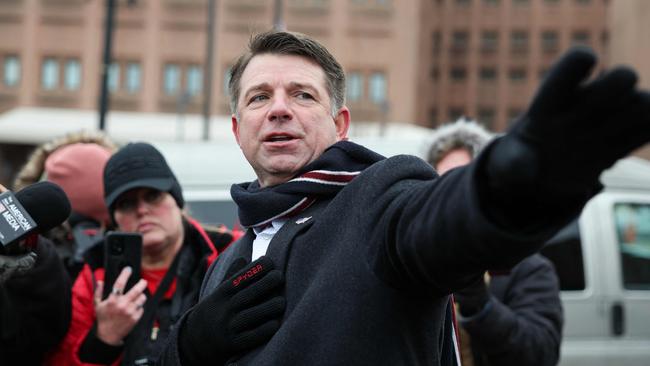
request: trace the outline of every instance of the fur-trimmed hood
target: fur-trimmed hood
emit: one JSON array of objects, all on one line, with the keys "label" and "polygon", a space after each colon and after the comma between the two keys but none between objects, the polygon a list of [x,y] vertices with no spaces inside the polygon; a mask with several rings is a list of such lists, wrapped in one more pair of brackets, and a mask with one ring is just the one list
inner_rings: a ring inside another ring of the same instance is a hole
[{"label": "fur-trimmed hood", "polygon": [[479,153],[495,136],[484,128],[484,127],[475,121],[463,118],[459,118],[456,122],[444,125],[435,130],[430,138],[429,147],[426,156],[426,161],[434,167],[448,153],[452,150],[457,149],[466,149],[474,159]]},{"label": "fur-trimmed hood", "polygon": [[93,131],[87,131],[82,131],[71,133],[38,146],[32,153],[23,167],[18,173],[13,184],[13,190],[17,191],[29,185],[40,181],[43,175],[45,168],[45,163],[48,157],[56,150],[64,146],[77,143],[94,143],[106,148],[112,152],[117,149],[117,145],[110,140],[107,136],[99,132]]}]

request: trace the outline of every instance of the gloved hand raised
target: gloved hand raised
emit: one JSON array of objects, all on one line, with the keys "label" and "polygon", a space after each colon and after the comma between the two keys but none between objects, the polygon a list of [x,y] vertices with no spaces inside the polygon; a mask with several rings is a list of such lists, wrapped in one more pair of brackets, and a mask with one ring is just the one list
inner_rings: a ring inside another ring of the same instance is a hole
[{"label": "gloved hand raised", "polygon": [[594,54],[586,48],[575,48],[566,53],[551,69],[543,82],[526,113],[519,117],[510,132],[486,150],[483,174],[487,177],[488,189],[484,194],[490,198],[485,206],[498,221],[510,226],[528,225],[531,214],[543,215],[556,213],[559,207],[567,220],[579,213],[584,203],[602,188],[598,179],[602,171],[611,166],[616,161],[650,140],[650,95],[636,88],[637,75],[630,69],[621,67],[605,72],[592,81],[585,82],[597,60]]},{"label": "gloved hand raised", "polygon": [[[281,294],[284,284],[282,272],[275,270],[272,261],[264,256],[247,265],[244,259],[236,260],[231,266],[224,282],[195,306],[180,329],[178,345],[183,365],[223,365],[232,357],[239,353],[256,347],[268,341],[280,326],[280,321],[285,309],[286,303]],[[228,276],[235,273],[232,277]]]}]

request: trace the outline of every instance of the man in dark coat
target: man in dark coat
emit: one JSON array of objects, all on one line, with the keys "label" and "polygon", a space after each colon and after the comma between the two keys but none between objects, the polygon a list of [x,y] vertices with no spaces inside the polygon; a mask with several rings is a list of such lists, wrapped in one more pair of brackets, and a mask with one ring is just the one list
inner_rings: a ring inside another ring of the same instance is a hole
[{"label": "man in dark coat", "polygon": [[[551,262],[537,253],[524,259],[510,270],[501,272],[486,272],[485,276],[471,285],[454,293],[454,298],[459,309],[460,339],[463,366],[554,366],[559,362],[563,317],[558,278]],[[494,137],[483,126],[473,121],[462,118],[455,122],[441,126],[432,135],[426,159],[442,176],[452,169],[469,164],[489,142]]]},{"label": "man in dark coat", "polygon": [[[558,62],[530,107],[509,134],[491,144],[474,163],[439,177],[427,163],[410,155],[385,158],[346,139],[351,115],[344,104],[345,78],[341,66],[322,45],[303,35],[276,30],[253,37],[248,51],[232,68],[230,87],[233,131],[244,155],[257,173],[257,181],[232,186],[231,192],[239,208],[240,223],[248,228],[246,235],[222,254],[205,276],[200,302],[180,321],[161,360],[161,364],[214,364],[261,365],[454,365],[457,361],[454,344],[455,334],[449,325],[449,294],[477,281],[486,269],[508,268],[539,249],[539,245],[580,212],[586,201],[600,190],[599,173],[625,154],[650,139],[650,97],[635,88],[635,73],[626,69],[616,69],[587,84],[582,84],[596,60],[589,50],[575,50]],[[212,305],[214,297],[222,297],[222,287],[253,279],[270,266],[284,272],[286,307],[279,329],[268,342],[254,349],[231,355],[219,354],[213,345],[221,339],[212,323],[221,317]],[[261,257],[264,262],[227,281],[230,264]]]}]

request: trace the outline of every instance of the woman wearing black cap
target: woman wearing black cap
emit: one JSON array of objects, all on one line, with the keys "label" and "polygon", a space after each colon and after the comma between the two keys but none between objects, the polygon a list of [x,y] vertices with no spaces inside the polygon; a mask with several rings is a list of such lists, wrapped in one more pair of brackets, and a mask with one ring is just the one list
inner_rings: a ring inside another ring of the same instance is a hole
[{"label": "woman wearing black cap", "polygon": [[73,288],[73,316],[69,332],[52,360],[52,364],[78,365],[87,364],[149,364],[164,342],[173,325],[185,311],[196,302],[202,278],[209,265],[226,246],[234,240],[232,234],[226,230],[207,231],[191,218],[183,214],[184,201],[179,183],[160,152],[150,145],[143,143],[130,143],[110,158],[104,171],[105,200],[111,216],[119,231],[140,233],[143,240],[141,270],[142,278],[130,289],[124,288],[131,271],[125,269],[118,277],[107,298],[102,299],[103,277],[103,249],[101,245],[88,252],[85,265]]}]

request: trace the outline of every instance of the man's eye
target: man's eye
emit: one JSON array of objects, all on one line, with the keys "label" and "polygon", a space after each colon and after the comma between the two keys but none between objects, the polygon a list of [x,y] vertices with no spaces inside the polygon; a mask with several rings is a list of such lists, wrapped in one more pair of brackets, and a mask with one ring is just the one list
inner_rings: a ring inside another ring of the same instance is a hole
[{"label": "man's eye", "polygon": [[250,97],[249,103],[253,103],[263,101],[269,98],[265,95],[261,94],[260,95],[256,95],[251,98]]},{"label": "man's eye", "polygon": [[306,100],[313,100],[314,98],[312,95],[306,92],[301,92],[297,94],[297,98],[299,99]]}]

